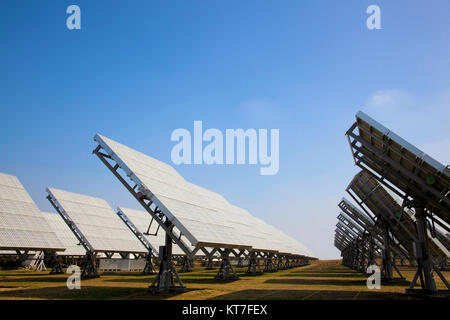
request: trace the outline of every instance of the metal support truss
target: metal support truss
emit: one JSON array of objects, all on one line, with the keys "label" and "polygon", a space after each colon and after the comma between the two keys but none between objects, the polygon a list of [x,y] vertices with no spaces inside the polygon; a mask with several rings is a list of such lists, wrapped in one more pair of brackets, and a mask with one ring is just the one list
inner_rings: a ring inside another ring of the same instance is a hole
[{"label": "metal support truss", "polygon": [[285,259],[284,261],[285,256],[280,254],[281,255],[277,255],[277,267],[276,265],[277,270],[286,270],[287,268],[287,263],[285,263]]},{"label": "metal support truss", "polygon": [[87,251],[85,256],[85,260],[83,266],[81,277],[82,280],[86,279],[97,278],[99,277],[95,264],[96,259],[95,258],[95,253],[88,251]]},{"label": "metal support truss", "polygon": [[248,275],[260,275],[264,273],[261,269],[261,267],[259,264],[259,260],[257,256],[257,252],[251,250],[249,254],[249,262],[248,267],[246,273]]},{"label": "metal support truss", "polygon": [[[371,144],[353,132],[358,124],[355,122],[346,133],[349,145],[356,165],[370,174],[399,196],[404,197],[397,189],[392,187],[386,180],[393,180],[398,179],[402,183],[408,186],[410,192],[417,197],[426,201],[438,210],[445,212],[450,212],[447,206],[450,205],[450,201],[445,194],[441,194],[422,181],[416,176],[397,163],[384,152],[379,150]],[[420,188],[427,190],[428,193],[421,191]],[[373,171],[378,173],[381,177],[376,176]],[[361,155],[367,158],[368,160],[364,159]],[[362,147],[357,146],[358,142]],[[417,184],[421,188],[416,187]],[[372,169],[374,171],[369,170],[368,168]]]},{"label": "metal support truss", "polygon": [[276,266],[273,260],[274,260],[274,254],[270,252],[268,253],[267,253],[264,259],[264,272],[276,272],[277,270]]},{"label": "metal support truss", "polygon": [[219,269],[215,277],[216,280],[235,280],[239,279],[239,276],[238,276],[230,262],[229,257],[231,250],[232,249],[225,248],[223,249],[218,249],[218,250],[220,254],[221,261]]},{"label": "metal support truss", "polygon": [[86,252],[85,259],[82,272],[81,279],[98,278],[99,276],[96,269],[95,264],[95,250],[84,235],[81,232],[76,225],[65,211],[59,204],[57,200],[50,194],[47,197],[47,198],[57,212],[62,218],[66,224],[68,226],[79,241],[81,245],[85,248]]},{"label": "metal support truss", "polygon": [[409,287],[406,292],[413,293],[414,291],[414,287],[416,284],[419,277],[423,293],[427,295],[436,295],[439,293],[433,275],[433,271],[435,271],[450,291],[450,285],[437,267],[433,265],[432,257],[431,257],[428,246],[427,231],[426,223],[427,223],[426,215],[423,201],[416,199],[414,204],[415,204],[416,227],[418,236],[418,241],[414,243],[414,246],[417,263],[417,270]]},{"label": "metal support truss", "polygon": [[119,209],[118,209],[116,213],[119,217],[127,226],[144,246],[148,251],[146,255],[146,264],[142,272],[142,274],[146,275],[151,274],[155,274],[156,270],[152,262],[152,257],[156,256],[155,249],[145,236],[144,236],[126,215]]},{"label": "metal support truss", "polygon": [[145,255],[146,263],[142,272],[143,275],[149,275],[156,274],[156,269],[152,261],[152,253],[149,252],[149,253]]},{"label": "metal support truss", "polygon": [[[155,278],[149,287],[149,291],[153,293],[165,292],[170,291],[185,291],[186,289],[177,272],[172,260],[172,239],[168,232],[166,233],[165,242],[165,246],[160,247],[160,255],[159,253],[160,265],[159,270]],[[164,225],[167,230],[172,231],[173,225],[168,219]],[[175,284],[174,278],[176,278],[178,285]]]},{"label": "metal support truss", "polygon": [[34,256],[31,259],[30,263],[26,265],[26,261],[29,260],[29,254],[27,250],[26,249],[23,253],[19,250],[16,250],[17,254],[18,254],[19,260],[23,266],[27,269],[38,271],[42,271],[46,270],[45,261],[45,253],[42,251],[35,252]]},{"label": "metal support truss", "polygon": [[[382,267],[382,279],[386,281],[405,280],[404,276],[400,272],[396,265],[395,259],[392,252],[391,245],[389,230],[389,225],[385,222],[382,227],[383,229],[383,240],[384,248],[382,251],[383,264]],[[400,278],[394,280],[393,269],[397,272]]]},{"label": "metal support truss", "polygon": [[181,257],[181,267],[179,271],[180,273],[184,273],[191,272],[194,266],[194,264],[193,259],[188,257],[189,256],[185,256]]},{"label": "metal support truss", "polygon": [[205,247],[204,249],[203,247],[199,249],[204,252],[206,257],[205,262],[206,270],[213,270],[214,268],[214,262],[213,264],[214,255],[218,250],[217,248],[213,248],[211,252],[208,252]]},{"label": "metal support truss", "polygon": [[[448,213],[450,201],[446,194],[441,194],[426,184],[422,180],[389,157],[385,152],[379,150],[371,144],[353,132],[357,126],[355,122],[350,129],[346,133],[353,157],[356,165],[367,172],[397,195],[403,198],[411,197],[415,208],[417,238],[415,240],[413,248],[417,263],[417,270],[409,288],[406,290],[409,294],[418,292],[413,289],[419,278],[421,286],[420,294],[429,295],[436,295],[439,293],[433,275],[433,271],[437,273],[450,291],[450,286],[433,262],[428,246],[427,231],[427,213],[425,210],[425,203],[433,210]],[[386,181],[388,180],[393,183],[397,180],[402,184],[408,186],[408,190],[402,190],[407,194],[404,195]],[[449,228],[437,220],[432,220],[447,230]]]},{"label": "metal support truss", "polygon": [[50,263],[52,268],[50,272],[50,274],[63,274],[64,272],[61,265],[60,258],[54,251],[50,251],[52,252],[45,252],[45,256],[50,260]]},{"label": "metal support truss", "polygon": [[374,232],[372,232],[374,231],[370,232],[368,239],[369,244],[368,259],[368,264],[370,265],[374,265],[376,264],[375,253]]}]

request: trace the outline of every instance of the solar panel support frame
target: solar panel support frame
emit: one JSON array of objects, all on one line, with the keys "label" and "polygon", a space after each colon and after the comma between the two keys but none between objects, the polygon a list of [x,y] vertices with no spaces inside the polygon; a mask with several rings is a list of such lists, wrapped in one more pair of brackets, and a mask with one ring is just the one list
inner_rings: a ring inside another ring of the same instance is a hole
[{"label": "solar panel support frame", "polygon": [[267,252],[264,258],[264,267],[263,271],[266,272],[275,272],[277,271],[276,266],[274,262],[274,253],[270,252]]},{"label": "solar panel support frame", "polygon": [[56,252],[53,251],[47,252],[48,251],[44,252],[45,258],[47,258],[50,260],[51,266],[52,267],[50,273],[51,274],[64,274],[64,272],[61,265],[60,257],[58,256],[57,256]]},{"label": "solar panel support frame", "polygon": [[259,260],[257,256],[258,255],[256,251],[251,250],[249,256],[249,262],[246,273],[247,275],[251,275],[253,276],[257,275],[261,275],[265,272],[263,272],[259,263]]},{"label": "solar panel support frame", "polygon": [[51,204],[64,221],[68,226],[79,241],[86,251],[85,258],[82,271],[81,278],[82,279],[98,278],[99,276],[95,266],[95,262],[96,258],[94,249],[87,239],[83,234],[65,211],[59,204],[50,192],[48,192],[47,198]]},{"label": "solar panel support frame", "polygon": [[[450,291],[450,286],[445,278],[439,270],[434,264],[428,245],[427,228],[427,218],[428,216],[425,210],[425,201],[419,197],[416,197],[412,203],[415,205],[416,225],[417,238],[413,235],[401,224],[403,230],[406,231],[413,240],[415,251],[414,256],[417,262],[417,268],[416,273],[407,291],[408,292],[416,292],[413,288],[417,282],[418,278],[421,280],[422,293],[426,295],[436,295],[438,293],[433,274],[433,270],[438,275]],[[357,201],[361,208],[365,209],[362,205],[365,200],[358,202],[357,200],[350,191],[350,185],[347,189],[347,191],[355,201]],[[364,181],[358,175],[357,177],[359,182],[365,187],[370,189]],[[394,263],[393,267],[401,277],[403,277]],[[383,223],[387,223],[386,219],[383,216],[379,216]],[[382,203],[375,193],[371,191],[379,203]],[[393,213],[389,211],[389,209],[385,207],[386,210],[394,217]],[[374,178],[374,174],[370,175]],[[367,193],[367,190],[362,192]]]},{"label": "solar panel support frame", "polygon": [[220,257],[221,261],[219,269],[215,277],[216,280],[223,280],[227,281],[232,280],[238,280],[239,278],[231,263],[230,262],[230,256],[231,250],[230,248],[226,248],[220,249],[220,248],[216,250],[220,253]]},{"label": "solar panel support frame", "polygon": [[[379,157],[397,170],[401,172],[406,176],[422,187],[426,189],[438,198],[447,203],[450,201],[444,196],[440,194],[436,191],[430,188],[422,181],[384,154],[353,132],[357,125],[356,121],[346,133],[354,161],[356,165],[373,176],[401,198],[404,198],[405,195],[400,192],[395,188],[392,187],[391,184],[386,182],[387,179],[383,173],[379,172],[369,163],[365,162],[363,158],[357,154],[360,153],[381,166],[383,166],[378,159],[374,158],[370,153],[371,152],[377,155]],[[432,203],[435,206],[449,213],[448,209],[432,199],[423,192],[412,185],[401,176],[396,174],[394,170],[384,167],[384,171],[385,171],[391,174],[401,181],[409,184],[410,190],[416,197]],[[355,142],[358,142],[369,150],[371,151],[368,152],[362,148],[357,146]],[[373,171],[378,173],[380,176],[379,178]],[[368,168],[372,169],[374,171],[369,170]]]},{"label": "solar panel support frame", "polygon": [[[158,293],[171,291],[182,292],[187,290],[179,276],[175,267],[172,260],[172,250],[173,240],[170,235],[171,229],[175,226],[167,219],[164,224],[165,230],[167,229],[169,232],[166,232],[165,239],[165,245],[160,247],[160,253],[159,257],[160,261],[160,265],[159,270],[155,278],[151,284],[148,289],[150,293]],[[176,286],[174,279],[174,275],[179,284]]]},{"label": "solar panel support frame", "polygon": [[[365,198],[359,201],[353,193],[351,189],[357,186],[352,186],[351,187],[352,183],[347,187],[346,191],[352,198],[360,207],[362,209],[370,216],[369,212],[364,205],[366,201],[369,197],[368,195],[372,196],[373,195],[378,203],[382,203],[384,205],[382,201],[378,197],[375,193],[375,189],[370,191],[370,187],[358,176],[358,182],[364,186],[367,190],[361,190],[363,194],[367,194]],[[380,223],[388,223],[387,218],[379,212],[373,212],[376,216]],[[417,240],[417,237],[409,232],[409,230],[405,227],[403,223],[399,223],[399,226],[407,233],[409,237],[415,241]],[[392,217],[396,220],[396,217],[385,205],[383,208]],[[401,240],[399,244],[402,244]]]},{"label": "solar panel support frame", "polygon": [[119,217],[144,246],[149,252],[145,255],[146,264],[143,269],[142,274],[155,274],[156,270],[154,266],[152,261],[152,257],[156,257],[156,251],[152,244],[148,240],[138,229],[126,215],[119,207],[116,212]]},{"label": "solar panel support frame", "polygon": [[82,246],[84,247],[87,252],[94,253],[95,251],[94,249],[87,239],[79,229],[73,221],[65,211],[59,204],[57,200],[53,197],[53,195],[49,192],[46,198],[47,198],[56,211],[62,218],[67,225],[79,241]]},{"label": "solar panel support frame", "polygon": [[[353,158],[356,165],[368,173],[395,193],[406,201],[406,196],[410,196],[407,191],[404,195],[388,183],[384,173],[379,171],[368,162],[365,161],[358,153],[363,155],[372,161],[377,164],[394,177],[408,185],[414,204],[416,216],[416,226],[418,239],[415,243],[417,256],[416,258],[418,266],[416,273],[407,292],[411,292],[419,276],[421,281],[422,292],[426,295],[436,295],[438,292],[433,275],[433,270],[438,270],[433,264],[427,243],[427,234],[426,223],[428,214],[425,210],[425,202],[431,203],[435,207],[449,213],[448,209],[436,201],[407,181],[400,174],[396,174],[395,169],[432,194],[449,205],[449,199],[444,195],[440,194],[433,189],[428,187],[426,184],[382,152],[354,133],[358,123],[356,121],[349,129],[346,134]],[[371,153],[374,154],[394,168],[395,170],[388,168],[381,163],[379,159],[375,158]],[[448,283],[439,271],[438,274],[450,290]],[[356,145],[357,141],[371,152],[369,152]],[[377,176],[373,171],[377,172],[381,176]]]},{"label": "solar panel support frame", "polygon": [[[384,247],[382,257],[383,262],[382,269],[382,278],[387,281],[401,280],[405,280],[405,279],[398,269],[395,264],[395,260],[393,256],[393,251],[391,245],[391,239],[389,229],[389,224],[383,223],[382,229],[383,231],[383,239]],[[393,270],[395,270],[401,278],[396,279],[395,280]]]}]

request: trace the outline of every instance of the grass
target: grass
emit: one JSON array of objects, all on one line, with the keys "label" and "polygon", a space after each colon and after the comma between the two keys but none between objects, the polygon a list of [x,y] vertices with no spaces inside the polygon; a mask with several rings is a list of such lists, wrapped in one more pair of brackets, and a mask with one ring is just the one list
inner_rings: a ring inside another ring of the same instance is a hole
[{"label": "grass", "polygon": [[[177,299],[182,300],[189,299],[198,300],[221,299],[284,299],[413,299],[403,293],[414,275],[415,269],[408,267],[400,267],[400,270],[409,282],[382,283],[381,290],[369,290],[366,286],[367,276],[363,275],[341,265],[337,259],[327,261],[314,261],[311,265],[257,276],[245,276],[245,269],[238,269],[240,280],[226,282],[214,280],[214,275],[218,270],[205,270],[201,268],[195,268],[193,272],[180,274],[181,278],[188,290],[182,293],[171,293],[154,295],[146,291],[154,276],[143,276],[137,273],[103,273],[99,279],[82,280],[81,290],[68,290],[66,286],[67,275],[50,275],[46,272],[36,272],[21,270],[0,271],[0,299],[141,299]],[[445,289],[444,283],[436,276],[437,285],[441,289]],[[447,279],[450,279],[450,272],[443,272]]]}]

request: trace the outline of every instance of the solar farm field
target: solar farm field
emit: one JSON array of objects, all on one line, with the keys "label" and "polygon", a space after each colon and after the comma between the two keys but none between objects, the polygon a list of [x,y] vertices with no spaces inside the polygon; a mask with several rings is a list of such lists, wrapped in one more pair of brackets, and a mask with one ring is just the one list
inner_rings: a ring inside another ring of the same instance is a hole
[{"label": "solar farm field", "polygon": [[[20,270],[0,270],[0,299],[16,300],[21,299],[164,299],[191,300],[230,299],[234,300],[247,299],[307,299],[319,300],[336,299],[355,300],[376,299],[416,299],[403,293],[414,273],[415,269],[407,267],[399,267],[408,282],[392,283],[382,283],[380,290],[369,290],[366,286],[366,276],[356,272],[342,265],[340,260],[314,261],[310,265],[258,276],[246,276],[244,268],[238,270],[241,279],[234,281],[216,281],[213,277],[217,270],[207,270],[197,266],[192,272],[180,274],[182,280],[188,288],[186,292],[180,293],[154,294],[148,293],[147,289],[154,276],[145,276],[135,273],[103,273],[100,278],[81,281],[81,290],[68,290],[66,286],[67,275],[49,275],[48,271],[38,272]],[[438,289],[445,289],[444,284],[436,277]],[[444,274],[448,279],[450,274],[447,270]]]}]

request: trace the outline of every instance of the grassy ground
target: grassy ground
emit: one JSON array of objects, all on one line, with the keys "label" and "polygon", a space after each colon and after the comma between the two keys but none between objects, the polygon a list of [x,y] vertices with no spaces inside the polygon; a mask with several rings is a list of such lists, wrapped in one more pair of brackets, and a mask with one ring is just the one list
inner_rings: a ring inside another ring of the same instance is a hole
[{"label": "grassy ground", "polygon": [[[147,292],[147,288],[154,276],[144,276],[134,273],[118,273],[102,274],[101,278],[82,281],[81,290],[68,290],[66,286],[67,275],[48,275],[48,272],[35,272],[22,270],[0,271],[0,299],[181,299],[198,299],[202,300],[213,299],[343,299],[412,299],[404,294],[404,290],[408,286],[408,282],[396,283],[383,283],[380,290],[369,290],[366,286],[367,277],[341,265],[336,259],[328,261],[314,261],[311,265],[257,276],[245,276],[244,269],[238,270],[241,277],[238,281],[223,282],[214,280],[214,275],[218,270],[206,270],[197,267],[193,272],[181,274],[182,280],[188,289],[186,292],[154,295]],[[400,267],[401,272],[410,281],[415,270],[407,267]],[[436,281],[440,289],[446,288],[436,275]],[[450,272],[444,272],[446,278],[450,280]]]}]

